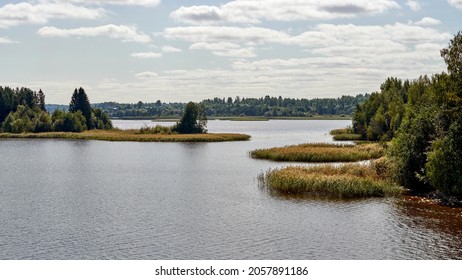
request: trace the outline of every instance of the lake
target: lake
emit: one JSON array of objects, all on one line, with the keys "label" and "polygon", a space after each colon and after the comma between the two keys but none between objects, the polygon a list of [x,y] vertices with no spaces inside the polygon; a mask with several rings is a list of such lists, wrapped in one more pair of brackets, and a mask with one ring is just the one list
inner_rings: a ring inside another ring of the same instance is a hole
[{"label": "lake", "polygon": [[[333,142],[327,131],[349,125],[350,121],[271,120],[267,122],[208,121],[209,132],[234,132],[250,134],[253,138],[247,142],[201,143],[145,143],[57,140],[0,140],[0,259],[462,259],[462,210],[439,206],[415,197],[352,200],[316,199],[272,195],[259,186],[257,177],[262,172],[289,164],[251,159],[248,154],[252,149],[310,142]],[[147,121],[129,121],[115,120],[114,125],[121,128],[136,128],[157,124]]]}]

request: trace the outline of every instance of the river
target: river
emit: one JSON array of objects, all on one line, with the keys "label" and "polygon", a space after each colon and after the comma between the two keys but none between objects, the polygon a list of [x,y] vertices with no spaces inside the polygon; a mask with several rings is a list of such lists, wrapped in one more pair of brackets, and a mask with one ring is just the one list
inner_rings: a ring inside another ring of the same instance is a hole
[{"label": "river", "polygon": [[[257,178],[259,173],[288,164],[251,159],[248,152],[257,148],[312,142],[332,142],[328,130],[347,126],[349,121],[272,120],[267,122],[208,121],[209,132],[235,132],[251,134],[252,140],[245,142],[205,143],[145,143],[57,140],[0,140],[0,259],[462,259],[462,210],[439,206],[415,197],[362,199],[354,200],[316,199],[272,195],[259,187]],[[128,121],[116,120],[114,125],[121,128],[132,128],[155,124],[148,121]]]}]

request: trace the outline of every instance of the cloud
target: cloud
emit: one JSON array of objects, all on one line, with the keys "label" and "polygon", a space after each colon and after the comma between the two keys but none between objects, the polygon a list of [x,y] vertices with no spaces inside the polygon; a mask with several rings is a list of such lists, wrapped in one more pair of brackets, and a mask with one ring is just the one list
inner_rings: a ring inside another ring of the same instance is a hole
[{"label": "cloud", "polygon": [[12,44],[17,43],[19,42],[10,39],[6,37],[0,37],[0,44]]},{"label": "cloud", "polygon": [[220,26],[191,26],[187,27],[178,27],[166,28],[164,31],[164,36],[168,39],[179,39],[194,42],[236,42],[238,41],[248,43],[266,43],[270,42],[275,43],[282,43],[286,42],[290,39],[289,35],[283,32],[277,31],[271,29],[255,27],[242,27]]},{"label": "cloud", "polygon": [[210,6],[206,5],[196,6],[183,6],[171,13],[171,17],[177,21],[196,25],[211,24],[217,24],[225,22],[246,23],[259,23],[264,20],[269,21],[289,21],[330,19],[355,17],[361,15],[371,15],[383,13],[391,9],[396,9],[400,8],[399,4],[391,0],[378,0],[374,1],[364,0],[331,0],[327,1],[311,0],[235,0],[219,6]]},{"label": "cloud", "polygon": [[189,50],[207,50],[212,51],[213,55],[224,57],[245,58],[249,58],[256,57],[255,48],[251,47],[243,48],[240,45],[231,43],[224,42],[218,43],[208,43],[202,42],[200,43],[195,43],[190,46]]},{"label": "cloud", "polygon": [[7,28],[24,24],[45,24],[51,19],[81,19],[92,20],[101,18],[106,15],[106,10],[99,8],[88,8],[74,5],[70,3],[52,2],[43,1],[36,4],[32,4],[27,2],[22,2],[14,4],[7,4],[1,7],[0,8],[0,28]]},{"label": "cloud", "polygon": [[407,6],[413,11],[420,11],[422,7],[421,8],[421,4],[417,1],[412,0],[408,0],[406,3]]},{"label": "cloud", "polygon": [[136,52],[138,53],[133,53],[132,52],[131,57],[143,59],[160,58],[163,56],[162,53],[148,52]]},{"label": "cloud", "polygon": [[40,28],[37,32],[40,36],[48,38],[55,37],[91,37],[106,36],[110,38],[116,39],[120,39],[125,42],[147,43],[151,42],[151,38],[147,35],[141,32],[138,32],[136,27],[132,26],[120,25],[115,25],[111,24],[107,25],[95,27],[84,27],[72,29],[60,29],[56,27],[48,27],[48,26]]},{"label": "cloud", "polygon": [[154,72],[148,71],[144,72],[143,72],[135,74],[134,76],[139,79],[150,79],[157,78],[158,76],[158,74]]},{"label": "cloud", "polygon": [[65,1],[59,0],[62,2],[66,2],[77,3],[87,5],[114,5],[133,6],[139,6],[154,7],[160,4],[162,0],[63,0]]},{"label": "cloud", "polygon": [[462,9],[462,0],[448,0],[448,3],[452,6],[457,8]]},{"label": "cloud", "polygon": [[437,19],[429,17],[424,17],[419,21],[415,22],[416,25],[425,26],[432,26],[441,24],[441,21]]},{"label": "cloud", "polygon": [[162,49],[163,52],[166,53],[175,53],[182,52],[182,50],[178,48],[176,48],[172,46],[163,46]]}]

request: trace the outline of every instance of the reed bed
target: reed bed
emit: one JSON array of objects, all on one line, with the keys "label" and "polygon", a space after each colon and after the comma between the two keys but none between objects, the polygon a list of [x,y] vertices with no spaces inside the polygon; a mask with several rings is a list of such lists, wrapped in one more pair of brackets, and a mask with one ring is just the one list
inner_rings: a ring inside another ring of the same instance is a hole
[{"label": "reed bed", "polygon": [[298,145],[255,150],[250,153],[251,157],[259,159],[266,159],[276,161],[307,162],[315,163],[324,162],[351,162],[374,159],[382,157],[384,154],[384,150],[380,145],[376,144],[350,145],[324,144],[304,144]]},{"label": "reed bed", "polygon": [[24,138],[29,139],[65,139],[88,140],[115,141],[151,142],[213,142],[236,141],[245,141],[250,139],[250,135],[241,134],[219,133],[195,134],[166,134],[143,133],[138,130],[95,130],[85,131],[80,133],[60,132],[36,133],[10,134],[12,133],[1,133],[0,138],[13,138],[20,139]]},{"label": "reed bed", "polygon": [[302,167],[292,166],[269,171],[265,174],[259,177],[262,182],[268,189],[279,193],[294,194],[302,194],[343,198],[376,197],[397,196],[403,193],[404,189],[398,185],[378,175],[373,165],[349,164],[345,164],[340,166],[325,165],[312,167]]},{"label": "reed bed", "polygon": [[333,135],[333,139],[336,141],[358,141],[362,139],[362,136],[359,134],[354,134],[344,133],[346,134],[341,134]]},{"label": "reed bed", "polygon": [[347,128],[335,129],[329,132],[333,137],[334,140],[339,141],[358,141],[362,139],[362,136],[359,134],[355,134],[352,128],[350,127],[345,127]]}]

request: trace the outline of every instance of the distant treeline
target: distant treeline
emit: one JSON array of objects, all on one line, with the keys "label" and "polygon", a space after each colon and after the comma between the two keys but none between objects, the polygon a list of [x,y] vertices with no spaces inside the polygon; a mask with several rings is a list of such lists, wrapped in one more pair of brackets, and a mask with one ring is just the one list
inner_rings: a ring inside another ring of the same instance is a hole
[{"label": "distant treeline", "polygon": [[[256,116],[271,117],[309,117],[321,115],[343,115],[348,116],[353,114],[357,105],[364,103],[370,94],[361,94],[356,96],[344,96],[336,98],[298,99],[266,96],[262,98],[245,98],[235,97],[207,99],[199,103],[204,108],[205,112],[208,117]],[[133,104],[124,103],[108,102],[93,104],[93,107],[101,109],[112,118],[140,118],[173,117],[180,117],[184,111],[187,103],[165,103],[159,100],[154,103],[144,103],[140,101]],[[47,105],[47,110],[52,111],[56,109],[65,110],[67,106],[61,105]]]}]

